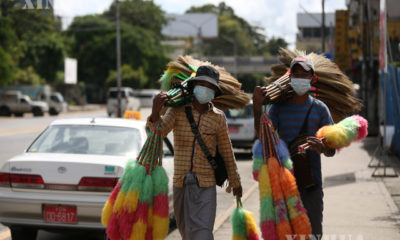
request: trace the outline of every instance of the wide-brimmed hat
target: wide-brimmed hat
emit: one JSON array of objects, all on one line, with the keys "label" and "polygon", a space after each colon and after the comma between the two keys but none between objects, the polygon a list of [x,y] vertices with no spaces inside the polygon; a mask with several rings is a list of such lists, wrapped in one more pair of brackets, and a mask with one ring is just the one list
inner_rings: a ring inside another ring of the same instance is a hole
[{"label": "wide-brimmed hat", "polygon": [[209,83],[216,87],[219,90],[215,93],[215,97],[221,95],[221,89],[219,85],[219,79],[220,75],[218,71],[213,67],[209,65],[201,65],[197,70],[196,75],[193,79],[188,82],[188,85],[191,90],[193,90],[193,84],[198,81],[204,81]]}]

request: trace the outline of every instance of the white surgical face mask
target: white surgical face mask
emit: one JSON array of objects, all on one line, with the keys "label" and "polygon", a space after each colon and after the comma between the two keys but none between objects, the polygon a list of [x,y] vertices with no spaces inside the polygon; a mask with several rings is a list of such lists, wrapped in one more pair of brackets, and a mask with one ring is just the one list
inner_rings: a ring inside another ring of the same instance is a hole
[{"label": "white surgical face mask", "polygon": [[204,104],[209,102],[213,99],[215,95],[215,91],[211,89],[200,85],[196,85],[194,88],[193,93],[199,103]]},{"label": "white surgical face mask", "polygon": [[311,79],[301,78],[291,78],[291,85],[293,89],[297,95],[301,96],[307,93],[309,90],[311,86]]}]

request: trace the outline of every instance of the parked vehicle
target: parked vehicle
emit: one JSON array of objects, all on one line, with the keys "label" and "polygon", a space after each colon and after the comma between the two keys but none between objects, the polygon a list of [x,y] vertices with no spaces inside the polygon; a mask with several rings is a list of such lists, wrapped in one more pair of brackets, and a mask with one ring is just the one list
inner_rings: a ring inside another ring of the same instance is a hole
[{"label": "parked vehicle", "polygon": [[[132,88],[126,87],[122,87],[120,88],[121,96],[121,114],[123,115],[126,110],[135,111],[141,110],[140,109],[140,100],[136,97],[134,92]],[[107,113],[109,117],[113,116],[117,116],[118,110],[118,91],[116,87],[114,87],[109,89],[108,93],[107,106]]]},{"label": "parked vehicle", "polygon": [[13,113],[15,116],[22,117],[24,113],[33,113],[34,116],[43,116],[45,112],[49,112],[49,107],[46,102],[38,101],[32,101],[29,96],[23,94],[19,91],[8,91],[1,95],[0,104],[0,116],[11,116]]},{"label": "parked vehicle", "polygon": [[241,109],[230,109],[225,112],[227,119],[228,126],[229,130],[229,135],[231,139],[233,148],[245,148],[247,149],[252,148],[254,142],[256,138],[254,127],[253,108],[253,104],[251,103],[245,107]]},{"label": "parked vehicle", "polygon": [[135,95],[140,99],[141,106],[142,108],[147,107],[152,107],[153,103],[153,99],[159,92],[160,94],[160,90],[154,89],[143,89],[135,91]]},{"label": "parked vehicle", "polygon": [[[42,229],[55,232],[68,230],[69,232],[87,230],[103,233],[105,229],[101,222],[101,215],[102,209],[113,188],[122,174],[128,159],[136,157],[144,144],[146,139],[145,121],[104,118],[81,118],[77,119],[63,119],[52,122],[29,147],[24,153],[8,160],[0,169],[0,223],[9,227],[13,240],[21,239],[25,240],[36,239],[38,229]],[[165,156],[162,161],[170,180],[170,194],[172,188],[173,160],[171,156]],[[172,153],[174,149],[168,149]]]},{"label": "parked vehicle", "polygon": [[53,92],[49,85],[12,85],[10,86],[4,86],[0,88],[4,91],[20,91],[22,94],[27,95],[34,101],[41,101],[46,102],[49,106],[49,115],[57,115],[62,112],[67,112],[67,104],[64,99],[61,93],[57,92]]}]

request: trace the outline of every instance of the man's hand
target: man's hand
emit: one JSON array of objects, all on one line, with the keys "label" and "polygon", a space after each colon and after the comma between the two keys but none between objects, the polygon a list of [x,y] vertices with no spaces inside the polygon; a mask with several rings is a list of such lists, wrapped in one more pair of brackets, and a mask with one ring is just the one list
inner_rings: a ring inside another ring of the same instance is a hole
[{"label": "man's hand", "polygon": [[243,191],[241,186],[240,186],[236,188],[233,188],[233,195],[235,196],[242,197],[242,195]]},{"label": "man's hand", "polygon": [[262,86],[256,86],[253,92],[253,105],[254,109],[258,109],[257,110],[261,109],[262,106],[265,100],[265,97],[267,93],[267,91],[266,87]]},{"label": "man's hand", "polygon": [[310,136],[311,137],[307,137],[307,142],[310,146],[310,150],[314,151],[319,154],[323,153],[324,155],[329,157],[334,155],[335,153],[335,149],[331,149],[327,147],[324,143],[322,139],[316,137]]},{"label": "man's hand", "polygon": [[160,93],[154,97],[153,102],[151,118],[151,121],[154,123],[158,121],[160,116],[159,115],[160,112],[165,103],[168,101],[167,94],[166,92],[162,92]]}]

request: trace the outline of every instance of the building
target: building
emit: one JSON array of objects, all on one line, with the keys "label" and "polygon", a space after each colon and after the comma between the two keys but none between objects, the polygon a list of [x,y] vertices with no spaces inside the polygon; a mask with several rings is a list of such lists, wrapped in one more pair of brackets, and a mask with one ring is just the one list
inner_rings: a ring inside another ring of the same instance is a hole
[{"label": "building", "polygon": [[[297,26],[299,31],[296,37],[296,49],[306,50],[308,52],[321,52],[322,48],[322,13],[297,13]],[[335,13],[325,13],[325,52],[332,53],[333,55],[334,46],[333,42],[334,42],[335,17]]]}]

